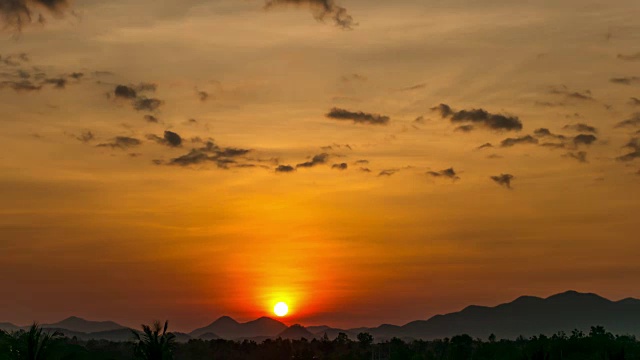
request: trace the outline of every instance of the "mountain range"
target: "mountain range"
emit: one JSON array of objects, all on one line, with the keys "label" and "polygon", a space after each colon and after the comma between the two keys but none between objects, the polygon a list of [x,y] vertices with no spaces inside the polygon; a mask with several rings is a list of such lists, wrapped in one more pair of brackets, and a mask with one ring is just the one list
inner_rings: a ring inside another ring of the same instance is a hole
[{"label": "mountain range", "polygon": [[[583,293],[569,291],[544,298],[529,296],[522,296],[511,302],[492,307],[471,305],[458,312],[434,316],[426,320],[417,320],[401,326],[386,324],[373,328],[338,329],[327,326],[314,326],[304,327],[297,324],[289,327],[282,322],[266,317],[243,323],[238,322],[230,317],[224,316],[204,327],[196,329],[189,333],[174,333],[179,341],[194,339],[212,340],[221,338],[235,340],[249,339],[259,341],[270,338],[320,338],[326,334],[329,338],[335,338],[341,331],[353,339],[361,332],[369,332],[378,341],[397,337],[405,339],[430,339],[450,337],[460,334],[467,334],[473,337],[486,338],[493,333],[499,338],[514,338],[521,335],[527,337],[540,334],[551,335],[560,331],[568,333],[575,329],[588,333],[591,326],[601,325],[614,334],[627,334],[640,335],[640,300],[631,298],[618,301],[612,301],[592,293]],[[57,323],[41,325],[43,328],[61,331],[68,337],[75,337],[82,340],[101,339],[116,341],[126,341],[132,338],[131,329],[110,321],[99,322],[86,320],[76,317],[70,317]],[[7,323],[0,323],[0,330],[13,331],[26,328]]]}]

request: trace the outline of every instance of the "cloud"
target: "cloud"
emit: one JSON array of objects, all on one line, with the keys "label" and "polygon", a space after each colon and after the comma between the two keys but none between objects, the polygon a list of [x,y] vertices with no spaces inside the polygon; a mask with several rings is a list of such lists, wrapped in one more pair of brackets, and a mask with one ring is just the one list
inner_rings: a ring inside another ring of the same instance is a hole
[{"label": "cloud", "polygon": [[323,153],[316,155],[309,161],[302,163],[296,165],[296,168],[305,167],[314,167],[314,166],[326,163],[329,157],[330,156],[326,153]]},{"label": "cloud", "polygon": [[7,87],[12,89],[17,92],[24,92],[39,91],[42,87],[42,85],[38,85],[28,80],[24,80],[20,81],[4,81],[0,82],[0,88],[4,88]]},{"label": "cloud", "polygon": [[630,98],[629,104],[633,105],[634,106],[640,106],[640,100],[639,98],[631,97]]},{"label": "cloud", "polygon": [[87,130],[88,131],[83,131],[80,135],[76,136],[76,139],[82,142],[86,143],[92,141],[95,137],[93,133],[91,131]]},{"label": "cloud", "polygon": [[618,54],[617,57],[618,59],[626,61],[640,61],[640,52],[638,52],[638,53],[626,55],[624,54]]},{"label": "cloud", "polygon": [[208,140],[202,147],[192,149],[186,154],[176,158],[171,159],[168,164],[169,165],[188,166],[211,162],[215,163],[219,168],[228,169],[230,165],[237,164],[236,158],[248,154],[251,150],[247,149],[233,148],[221,148],[212,141]]},{"label": "cloud", "polygon": [[154,111],[156,110],[165,103],[161,100],[155,98],[137,97],[133,102],[133,106],[135,110],[142,111]]},{"label": "cloud", "polygon": [[635,83],[640,83],[640,77],[639,77],[634,76],[630,77],[610,78],[610,82],[618,84],[627,85],[631,85]]},{"label": "cloud", "polygon": [[208,92],[196,89],[197,94],[200,101],[204,102],[208,100],[210,96]]},{"label": "cloud", "polygon": [[279,165],[275,170],[276,172],[280,172],[287,173],[293,172],[296,170],[293,166],[287,165]]},{"label": "cloud", "polygon": [[418,84],[400,89],[401,92],[404,92],[417,90],[426,88],[427,84],[425,83],[421,83],[419,84]]},{"label": "cloud", "polygon": [[534,135],[538,137],[550,137],[560,139],[564,139],[567,138],[563,135],[556,134],[552,133],[549,129],[545,128],[537,128],[539,129],[534,130]]},{"label": "cloud", "polygon": [[362,160],[357,160],[353,163],[356,165],[364,165],[369,164],[369,160],[361,159]]},{"label": "cloud", "polygon": [[570,90],[564,85],[558,87],[552,87],[548,93],[555,94],[564,95],[566,98],[585,101],[592,101],[596,100],[592,96],[591,90],[578,91],[574,91]]},{"label": "cloud", "polygon": [[125,136],[116,136],[111,142],[98,144],[97,147],[107,147],[123,149],[123,150],[141,145],[143,143],[138,139],[134,138]]},{"label": "cloud", "polygon": [[354,22],[354,21],[351,15],[349,15],[346,9],[335,4],[334,0],[267,0],[265,8],[268,9],[278,6],[287,5],[295,5],[300,6],[304,5],[309,6],[312,10],[316,19],[320,21],[324,21],[328,18],[334,21],[337,26],[343,29],[351,29],[358,24]]},{"label": "cloud", "polygon": [[597,137],[593,135],[589,134],[579,134],[573,138],[573,141],[574,145],[590,145],[597,140]]},{"label": "cloud", "polygon": [[332,169],[342,170],[346,170],[348,167],[347,163],[337,163],[332,165]]},{"label": "cloud", "polygon": [[588,163],[587,157],[587,153],[584,151],[581,151],[577,152],[569,152],[564,155],[563,156],[575,159],[582,163]]},{"label": "cloud", "polygon": [[144,115],[145,122],[146,121],[152,123],[157,123],[159,122],[158,118],[152,115]]},{"label": "cloud", "polygon": [[562,129],[569,130],[585,133],[593,133],[593,134],[597,133],[597,128],[594,127],[583,123],[578,123],[574,124],[565,125]]},{"label": "cloud", "polygon": [[329,118],[337,120],[350,120],[356,123],[378,125],[386,125],[390,122],[390,117],[377,114],[367,113],[359,111],[360,112],[354,112],[347,110],[334,107],[325,115]]},{"label": "cloud", "polygon": [[455,128],[454,131],[467,133],[472,131],[476,128],[472,125],[462,125]]},{"label": "cloud", "polygon": [[415,118],[413,122],[416,123],[420,124],[424,124],[426,119],[425,120],[424,116],[419,116]]},{"label": "cloud", "polygon": [[44,80],[43,83],[44,84],[51,84],[55,87],[59,89],[64,89],[67,83],[67,79],[60,77],[58,78],[49,78]]},{"label": "cloud", "polygon": [[359,170],[363,172],[365,172],[370,173],[371,171],[370,169],[365,167],[361,167]]},{"label": "cloud", "polygon": [[616,158],[619,161],[631,161],[637,159],[635,158],[640,158],[640,138],[633,138],[622,148],[629,148],[633,151],[624,155]]},{"label": "cloud", "polygon": [[615,125],[616,128],[631,127],[635,127],[640,126],[640,113],[635,113],[631,118],[624,120],[620,122]]},{"label": "cloud", "polygon": [[32,23],[34,18],[37,18],[38,22],[42,23],[46,22],[45,13],[58,16],[62,15],[69,5],[69,1],[65,0],[0,0],[0,21],[9,27],[20,31],[23,27]]},{"label": "cloud", "polygon": [[521,122],[516,116],[508,116],[500,114],[492,114],[482,109],[478,109],[455,111],[448,105],[444,104],[440,104],[431,110],[440,112],[442,118],[449,118],[452,123],[468,122],[480,125],[491,130],[501,131],[499,130],[512,131],[520,131],[523,127]]},{"label": "cloud", "polygon": [[486,143],[482,145],[477,148],[479,150],[487,148],[491,148],[494,146],[490,143]]},{"label": "cloud", "polygon": [[502,175],[494,176],[489,177],[496,183],[507,188],[511,189],[511,182],[514,178],[514,176],[510,174],[500,174]]},{"label": "cloud", "polygon": [[380,171],[378,175],[379,177],[382,176],[391,176],[400,170],[398,169],[385,169],[381,171]]},{"label": "cloud", "polygon": [[442,170],[436,172],[434,171],[428,171],[426,174],[433,177],[439,177],[448,178],[453,180],[457,180],[460,179],[457,175],[453,168],[450,168]]},{"label": "cloud", "polygon": [[129,99],[135,99],[137,96],[137,92],[134,88],[124,85],[117,85],[114,91],[115,96],[120,98]]},{"label": "cloud", "polygon": [[344,75],[341,77],[341,81],[345,83],[348,83],[353,81],[364,82],[368,80],[367,77],[364,76],[356,73],[355,73],[348,75]]},{"label": "cloud", "polygon": [[179,134],[168,130],[164,132],[163,138],[153,134],[147,135],[147,139],[151,140],[164,145],[171,147],[180,147],[183,141]]},{"label": "cloud", "polygon": [[537,144],[539,143],[538,139],[537,139],[530,135],[526,135],[526,136],[515,138],[507,138],[501,141],[501,147],[511,147],[515,145],[522,144]]}]

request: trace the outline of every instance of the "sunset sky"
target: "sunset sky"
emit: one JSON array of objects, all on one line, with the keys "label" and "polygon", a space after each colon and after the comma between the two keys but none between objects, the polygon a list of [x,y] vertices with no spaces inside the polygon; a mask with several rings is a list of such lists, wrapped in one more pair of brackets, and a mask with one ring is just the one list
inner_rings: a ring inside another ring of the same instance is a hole
[{"label": "sunset sky", "polygon": [[528,2],[513,0],[112,0],[47,1],[51,7],[40,6],[41,0],[0,0],[0,293],[0,323],[55,322],[72,315],[132,326],[168,318],[174,330],[188,331],[226,315],[245,321],[272,314],[273,304],[286,301],[291,313],[283,322],[348,327],[399,324],[461,309],[470,304],[495,305],[525,294],[543,296],[571,289],[596,293],[612,299],[639,297],[640,257],[640,1],[634,0],[543,0]]}]

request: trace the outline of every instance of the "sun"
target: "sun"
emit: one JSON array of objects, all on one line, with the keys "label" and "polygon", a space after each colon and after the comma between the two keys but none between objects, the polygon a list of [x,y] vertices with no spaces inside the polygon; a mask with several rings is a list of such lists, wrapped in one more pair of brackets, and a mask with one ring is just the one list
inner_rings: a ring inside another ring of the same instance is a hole
[{"label": "sun", "polygon": [[282,317],[286,315],[288,312],[288,307],[286,303],[282,302],[278,302],[274,307],[274,312],[278,317]]}]

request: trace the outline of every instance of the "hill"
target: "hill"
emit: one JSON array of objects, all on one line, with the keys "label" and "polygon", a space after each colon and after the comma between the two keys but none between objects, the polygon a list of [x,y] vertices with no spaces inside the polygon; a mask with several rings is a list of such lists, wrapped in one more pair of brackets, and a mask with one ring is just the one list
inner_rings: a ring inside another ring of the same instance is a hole
[{"label": "hill", "polygon": [[226,339],[233,339],[276,336],[287,328],[286,325],[276,320],[266,317],[262,317],[258,319],[244,323],[240,323],[227,316],[223,316],[209,325],[195,330],[188,334],[194,338],[199,338],[208,333],[212,333],[221,338]]},{"label": "hill", "polygon": [[76,332],[87,333],[100,332],[114,330],[125,329],[127,328],[111,321],[90,321],[78,317],[72,316],[59,322],[51,324],[42,324],[41,327],[47,329],[64,329]]}]

